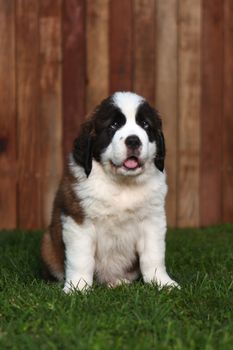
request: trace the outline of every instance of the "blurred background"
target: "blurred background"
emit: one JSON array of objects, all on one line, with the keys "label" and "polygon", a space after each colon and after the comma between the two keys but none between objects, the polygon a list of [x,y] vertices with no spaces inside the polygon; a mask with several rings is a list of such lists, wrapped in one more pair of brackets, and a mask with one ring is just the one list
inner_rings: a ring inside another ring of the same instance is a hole
[{"label": "blurred background", "polygon": [[40,228],[48,225],[53,197],[61,176],[64,162],[79,131],[80,125],[91,110],[104,98],[114,91],[131,90],[144,96],[159,110],[162,116],[167,148],[166,164],[169,187],[167,202],[168,224],[173,227],[204,226],[233,221],[233,0],[228,0],[0,0],[0,228]]}]

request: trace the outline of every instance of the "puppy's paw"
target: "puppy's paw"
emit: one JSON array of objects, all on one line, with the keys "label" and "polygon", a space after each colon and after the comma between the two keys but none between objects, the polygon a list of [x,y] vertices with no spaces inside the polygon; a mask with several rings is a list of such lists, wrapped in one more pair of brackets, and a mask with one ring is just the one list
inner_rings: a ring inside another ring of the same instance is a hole
[{"label": "puppy's paw", "polygon": [[91,287],[91,285],[87,283],[84,279],[81,278],[77,283],[73,282],[66,282],[63,289],[64,293],[69,294],[74,293],[78,291],[84,293],[86,293]]},{"label": "puppy's paw", "polygon": [[156,283],[158,285],[159,289],[166,288],[176,288],[180,289],[180,287],[177,282],[176,282],[170,278],[167,274],[163,274],[161,275],[157,275],[154,281],[154,283]]},{"label": "puppy's paw", "polygon": [[115,288],[122,285],[127,284],[128,284],[131,282],[127,279],[118,279],[113,282],[106,283],[108,284],[106,285],[110,288]]},{"label": "puppy's paw", "polygon": [[155,284],[157,285],[159,289],[166,288],[176,288],[180,289],[180,287],[175,281],[170,278],[166,272],[157,270],[155,274],[150,274],[150,276],[143,276],[144,282],[147,283]]}]

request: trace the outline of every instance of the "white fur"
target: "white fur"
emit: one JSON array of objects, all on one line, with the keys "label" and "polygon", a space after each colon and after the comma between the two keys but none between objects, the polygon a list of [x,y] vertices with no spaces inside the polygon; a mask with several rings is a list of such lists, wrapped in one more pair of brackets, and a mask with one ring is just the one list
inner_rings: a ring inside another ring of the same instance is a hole
[{"label": "white fur", "polygon": [[[147,134],[136,122],[135,117],[138,106],[143,100],[140,96],[130,93],[116,93],[113,98],[114,103],[120,108],[126,117],[126,124],[116,132],[110,144],[101,156],[101,164],[93,160],[92,171],[87,179],[84,169],[76,164],[71,155],[70,160],[70,170],[77,180],[74,190],[85,214],[85,222],[79,226],[71,217],[62,216],[63,236],[66,252],[66,279],[64,291],[69,292],[74,287],[80,290],[92,285],[94,274],[97,280],[110,286],[114,286],[124,282],[130,282],[138,276],[138,271],[128,272],[138,253],[140,264],[140,269],[145,282],[155,282],[161,286],[169,285],[174,286],[178,285],[166,274],[165,261],[165,248],[166,218],[164,206],[167,189],[165,173],[158,170],[153,163],[156,151],[156,142],[149,142]],[[140,153],[139,158],[142,163],[142,167],[135,170],[128,170],[121,166],[127,157],[127,148],[124,140],[130,135],[137,135],[141,141]],[[111,162],[117,166],[117,170],[112,167]]]}]

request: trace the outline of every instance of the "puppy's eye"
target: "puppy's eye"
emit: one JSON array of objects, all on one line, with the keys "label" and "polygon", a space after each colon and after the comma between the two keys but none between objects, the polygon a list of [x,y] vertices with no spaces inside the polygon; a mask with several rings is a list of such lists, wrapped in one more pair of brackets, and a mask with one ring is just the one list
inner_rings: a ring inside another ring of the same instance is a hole
[{"label": "puppy's eye", "polygon": [[147,121],[143,120],[142,122],[142,126],[146,131],[149,127],[149,123]]},{"label": "puppy's eye", "polygon": [[110,129],[114,130],[118,129],[120,125],[119,124],[117,121],[114,121],[110,126],[109,125]]}]

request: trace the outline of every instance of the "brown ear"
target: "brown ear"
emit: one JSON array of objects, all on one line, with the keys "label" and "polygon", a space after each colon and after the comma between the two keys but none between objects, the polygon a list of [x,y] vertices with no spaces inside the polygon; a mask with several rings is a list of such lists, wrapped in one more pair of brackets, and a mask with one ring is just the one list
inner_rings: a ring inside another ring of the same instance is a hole
[{"label": "brown ear", "polygon": [[88,121],[84,124],[83,124],[80,136],[74,140],[73,152],[73,156],[77,164],[83,167],[86,175],[88,177],[91,172],[92,168],[92,164],[93,142],[93,123],[92,121]]},{"label": "brown ear", "polygon": [[163,132],[160,130],[159,129],[156,139],[157,152],[156,155],[154,162],[156,167],[157,167],[162,173],[164,169],[165,153],[166,155],[165,142]]}]

